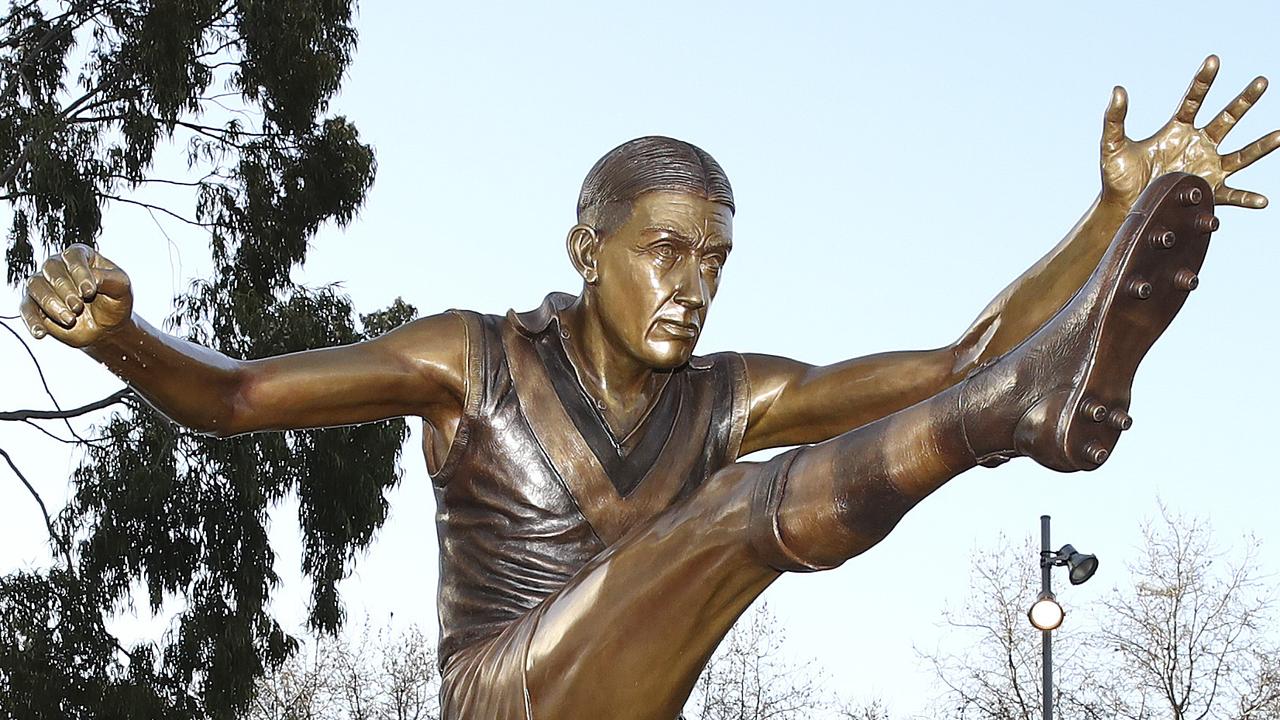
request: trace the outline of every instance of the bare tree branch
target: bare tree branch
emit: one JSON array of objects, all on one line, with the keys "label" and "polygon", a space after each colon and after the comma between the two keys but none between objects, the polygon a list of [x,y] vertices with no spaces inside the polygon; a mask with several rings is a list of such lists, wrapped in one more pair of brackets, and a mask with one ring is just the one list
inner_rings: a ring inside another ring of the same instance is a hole
[{"label": "bare tree branch", "polygon": [[48,531],[50,539],[62,553],[70,571],[73,566],[68,541],[56,531],[47,507],[42,498],[4,449],[0,447],[0,453],[12,471],[18,478],[38,505]]},{"label": "bare tree branch", "polygon": [[20,421],[42,419],[63,419],[77,417],[121,402],[128,398],[136,397],[132,389],[125,387],[106,397],[79,407],[67,410],[32,410],[0,411],[0,421]]},{"label": "bare tree branch", "polygon": [[114,195],[102,192],[97,192],[96,195],[101,198],[120,202],[145,208],[154,212],[160,212],[187,224],[197,227],[206,228],[211,228],[216,226],[215,224],[202,222],[185,217],[164,207],[133,199]]},{"label": "bare tree branch", "polygon": [[[16,331],[5,322],[0,322],[0,326],[6,330],[21,344],[34,365],[44,390],[57,410],[62,410],[61,406],[51,390],[41,364],[29,345],[20,333]],[[82,442],[89,442],[78,434],[67,418],[63,418],[64,423],[71,434]]]}]

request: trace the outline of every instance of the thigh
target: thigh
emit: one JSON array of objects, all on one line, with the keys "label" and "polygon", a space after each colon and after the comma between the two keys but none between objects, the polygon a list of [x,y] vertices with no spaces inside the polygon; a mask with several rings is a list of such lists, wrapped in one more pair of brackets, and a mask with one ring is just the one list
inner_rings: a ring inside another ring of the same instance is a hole
[{"label": "thigh", "polygon": [[443,669],[440,696],[440,711],[442,720],[526,720],[530,718],[525,678],[526,657],[531,636],[541,609],[540,607],[509,625],[498,635],[473,644],[455,653]]},{"label": "thigh", "polygon": [[633,530],[582,569],[564,588],[548,598],[530,619],[525,669],[525,686],[533,718],[597,717],[670,720],[678,714],[708,658],[742,612],[780,574],[763,563],[747,542],[753,493],[760,478],[769,471],[767,464],[737,463],[718,472],[690,498]]}]

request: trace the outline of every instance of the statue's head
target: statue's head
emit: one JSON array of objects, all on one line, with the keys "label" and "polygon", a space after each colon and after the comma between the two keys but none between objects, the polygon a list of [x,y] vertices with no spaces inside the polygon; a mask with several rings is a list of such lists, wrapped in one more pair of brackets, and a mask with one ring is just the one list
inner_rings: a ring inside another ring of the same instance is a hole
[{"label": "statue's head", "polygon": [[568,233],[568,252],[584,283],[583,294],[600,319],[610,343],[648,367],[664,369],[682,366],[691,356],[718,287],[721,271],[731,248],[734,206],[731,186],[721,166],[707,152],[680,140],[657,136],[634,139],[610,151],[595,164],[584,181],[577,208],[578,222]]}]

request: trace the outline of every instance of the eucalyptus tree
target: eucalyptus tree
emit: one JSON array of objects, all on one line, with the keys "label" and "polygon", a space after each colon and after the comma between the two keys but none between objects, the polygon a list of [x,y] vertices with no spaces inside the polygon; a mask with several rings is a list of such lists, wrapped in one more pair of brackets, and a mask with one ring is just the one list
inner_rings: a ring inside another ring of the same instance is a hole
[{"label": "eucalyptus tree", "polygon": [[[0,15],[0,199],[7,203],[6,278],[13,285],[39,269],[37,260],[77,241],[110,249],[134,240],[104,228],[104,210],[112,205],[140,207],[164,226],[194,228],[207,242],[212,270],[176,299],[170,328],[234,357],[247,358],[353,341],[386,331],[414,316],[404,302],[357,318],[351,302],[331,288],[310,289],[294,284],[289,274],[307,258],[308,242],[324,226],[352,221],[375,177],[375,157],[351,123],[329,110],[356,47],[353,0],[10,0]],[[304,544],[303,568],[314,585],[308,620],[315,631],[333,632],[344,619],[337,584],[387,515],[386,491],[398,480],[397,461],[407,430],[402,420],[321,431],[266,433],[216,441],[178,428],[126,390],[105,389],[103,399],[82,408],[3,412],[4,420],[62,420],[109,406],[114,412],[89,439],[72,429],[83,454],[66,508],[49,508],[37,491],[40,485],[0,448],[12,476],[31,493],[50,533],[54,562],[50,568],[15,572],[0,579],[0,715],[30,717],[232,717],[247,707],[257,678],[284,661],[297,645],[267,609],[276,577],[266,524],[272,504],[296,492]],[[171,632],[158,642],[122,643],[108,631],[112,615],[133,601],[135,587],[153,610],[179,606]]]}]

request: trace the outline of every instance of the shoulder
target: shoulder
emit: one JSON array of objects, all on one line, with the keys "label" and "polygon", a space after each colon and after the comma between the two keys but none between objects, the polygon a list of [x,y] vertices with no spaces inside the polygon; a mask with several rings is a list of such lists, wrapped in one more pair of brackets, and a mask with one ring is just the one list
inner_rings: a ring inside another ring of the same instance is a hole
[{"label": "shoulder", "polygon": [[469,327],[472,322],[467,316],[475,314],[462,311],[451,310],[408,322],[376,338],[372,342],[410,358],[424,358],[428,356],[441,356],[458,355],[465,350]]},{"label": "shoulder", "polygon": [[369,344],[380,352],[388,354],[431,382],[445,387],[459,399],[465,394],[469,369],[470,348],[479,341],[475,336],[480,333],[481,315],[467,311],[452,310],[411,321],[373,340]]},{"label": "shoulder", "polygon": [[772,405],[783,392],[801,382],[812,367],[806,363],[779,356],[752,353],[742,355],[746,375],[751,392],[749,404],[751,417],[753,422],[759,419]]},{"label": "shoulder", "polygon": [[723,397],[734,406],[749,402],[751,385],[743,355],[735,352],[719,352],[704,356],[695,356],[690,359],[684,373],[696,385],[706,386],[713,394]]},{"label": "shoulder", "polygon": [[745,371],[745,360],[742,354],[735,352],[719,352],[707,355],[691,357],[686,368],[693,373],[711,373],[715,374],[728,373],[735,374]]}]

